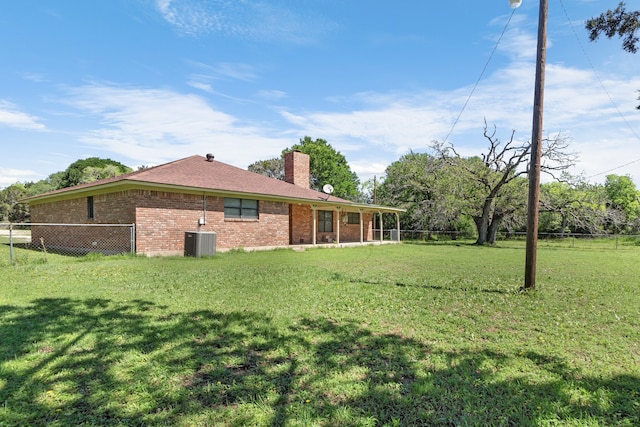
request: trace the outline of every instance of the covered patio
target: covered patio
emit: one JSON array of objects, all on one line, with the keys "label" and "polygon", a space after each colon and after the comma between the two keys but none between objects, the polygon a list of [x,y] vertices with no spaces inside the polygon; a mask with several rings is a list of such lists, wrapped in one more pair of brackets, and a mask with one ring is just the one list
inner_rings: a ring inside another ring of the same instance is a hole
[{"label": "covered patio", "polygon": [[[308,205],[311,211],[312,220],[310,225],[311,237],[310,244],[315,245],[328,243],[339,245],[343,243],[357,243],[361,244],[374,242],[373,229],[379,230],[378,242],[384,242],[384,215],[393,215],[396,230],[400,229],[399,213],[404,211],[403,209],[361,204],[345,205],[345,204],[329,206],[315,203]],[[400,242],[400,233],[392,234],[392,240]],[[292,238],[291,243],[295,245],[298,241]],[[357,226],[357,232],[353,232]]]}]

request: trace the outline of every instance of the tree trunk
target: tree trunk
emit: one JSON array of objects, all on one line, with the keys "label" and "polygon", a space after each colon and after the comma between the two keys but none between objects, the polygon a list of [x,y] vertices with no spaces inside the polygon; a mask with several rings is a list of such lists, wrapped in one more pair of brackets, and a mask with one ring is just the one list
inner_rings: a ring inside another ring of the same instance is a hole
[{"label": "tree trunk", "polygon": [[482,211],[482,215],[477,217],[473,217],[475,223],[478,236],[477,240],[475,244],[478,245],[482,245],[488,242],[489,234],[489,226],[491,222],[490,216],[492,199],[487,197],[484,202]]},{"label": "tree trunk", "polygon": [[488,230],[487,242],[492,245],[496,243],[495,242],[497,237],[497,232],[499,228],[502,218],[503,217],[499,216],[494,215],[489,225]]},{"label": "tree trunk", "polygon": [[565,231],[567,226],[568,220],[567,216],[568,215],[564,214],[562,216],[562,221],[560,231],[560,237],[563,238],[565,237]]},{"label": "tree trunk", "polygon": [[482,245],[486,243],[488,238],[489,219],[487,214],[486,218],[484,215],[479,217],[473,217],[477,232],[478,237],[475,243],[477,245]]}]

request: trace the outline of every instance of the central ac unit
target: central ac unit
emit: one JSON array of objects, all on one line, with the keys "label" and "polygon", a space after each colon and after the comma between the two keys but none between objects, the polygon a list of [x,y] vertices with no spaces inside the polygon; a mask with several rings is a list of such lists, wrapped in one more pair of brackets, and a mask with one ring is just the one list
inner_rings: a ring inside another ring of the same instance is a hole
[{"label": "central ac unit", "polygon": [[215,255],[216,249],[216,232],[199,232],[193,231],[191,232],[185,232],[184,256],[200,257],[205,256]]}]

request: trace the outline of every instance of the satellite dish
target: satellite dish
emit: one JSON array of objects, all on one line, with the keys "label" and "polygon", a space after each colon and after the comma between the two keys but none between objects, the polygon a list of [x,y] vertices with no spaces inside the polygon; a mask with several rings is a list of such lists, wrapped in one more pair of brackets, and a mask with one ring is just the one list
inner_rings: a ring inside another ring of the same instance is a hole
[{"label": "satellite dish", "polygon": [[333,193],[334,189],[332,185],[330,184],[325,184],[322,189],[324,193],[330,194]]}]

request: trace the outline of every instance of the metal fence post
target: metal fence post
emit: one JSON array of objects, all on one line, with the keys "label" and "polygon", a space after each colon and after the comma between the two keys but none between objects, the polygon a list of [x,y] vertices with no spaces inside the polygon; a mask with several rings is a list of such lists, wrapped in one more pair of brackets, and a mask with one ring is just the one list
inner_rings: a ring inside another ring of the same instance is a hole
[{"label": "metal fence post", "polygon": [[136,254],[135,241],[135,223],[132,223],[131,226],[131,245],[130,243],[131,250],[131,254],[134,255]]},{"label": "metal fence post", "polygon": [[12,227],[12,223],[10,223],[9,226],[9,235],[10,259],[10,263],[12,266],[14,262],[13,255],[13,244]]}]

